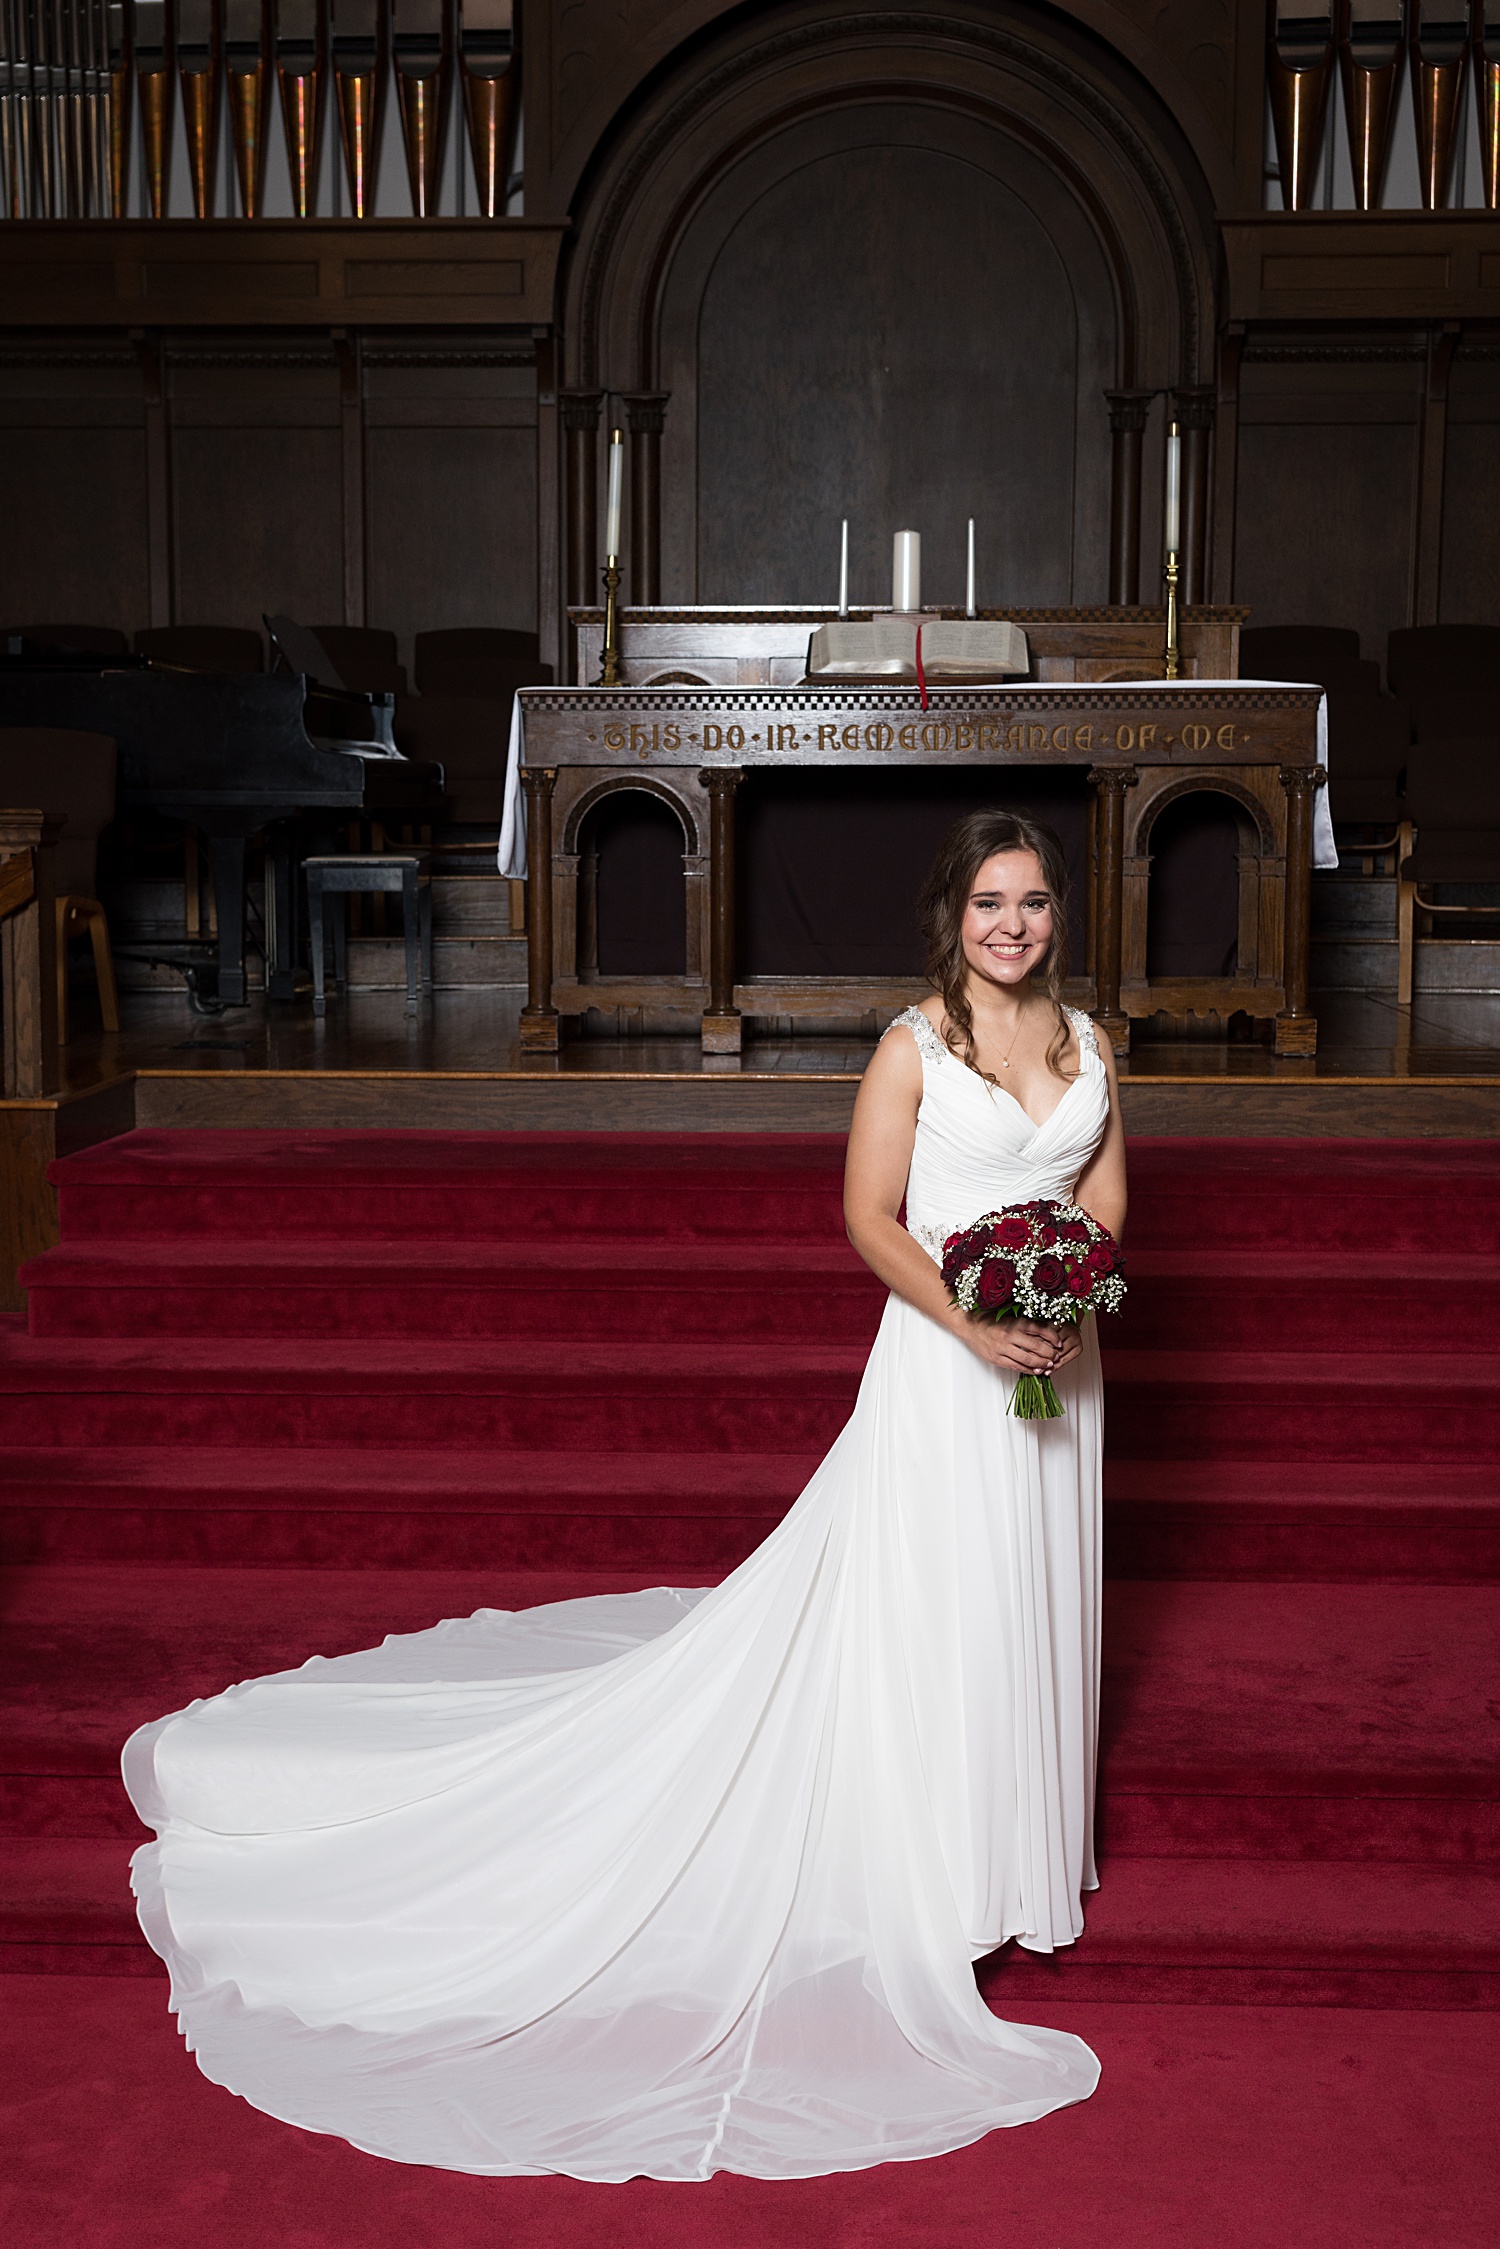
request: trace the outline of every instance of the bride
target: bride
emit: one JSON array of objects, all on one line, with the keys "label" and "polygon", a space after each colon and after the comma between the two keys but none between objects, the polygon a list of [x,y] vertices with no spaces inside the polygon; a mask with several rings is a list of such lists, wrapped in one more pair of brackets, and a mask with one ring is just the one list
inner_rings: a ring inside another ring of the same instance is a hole
[{"label": "bride", "polygon": [[[475,1616],[240,1686],[138,1730],[123,1753],[127,1789],[158,1837],[132,1863],[142,1927],[172,1971],[172,2005],[203,2072],[272,2115],[395,2159],[481,2173],[557,2172],[594,2180],[807,2175],[941,2153],[1089,2096],[1099,2064],[1077,2037],[999,2021],[978,1997],[971,1962],[1011,1939],[1044,1953],[1080,1935],[1080,1892],[1095,1886],[1092,1831],[1099,1656],[1101,1384],[1095,1333],[979,1322],[951,1307],[936,1262],[949,1232],[1006,1202],[1073,1195],[1116,1234],[1125,1214],[1123,1138],[1110,1066],[1086,1017],[1062,1007],[1065,875],[1051,832],[1000,811],[964,818],[945,843],[922,900],[935,996],[893,1024],[863,1078],[849,1143],[845,1207],[851,1241],[891,1292],[851,1419],[779,1529],[717,1589],[648,1591]],[[1013,1376],[1051,1369],[1066,1418],[1032,1423],[1007,1415]]]}]

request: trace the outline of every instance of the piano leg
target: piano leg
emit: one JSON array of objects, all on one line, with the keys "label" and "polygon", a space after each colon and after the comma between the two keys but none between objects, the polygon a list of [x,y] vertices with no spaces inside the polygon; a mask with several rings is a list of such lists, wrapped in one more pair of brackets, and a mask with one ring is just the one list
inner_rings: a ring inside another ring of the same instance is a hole
[{"label": "piano leg", "polygon": [[218,922],[219,969],[219,998],[224,1005],[241,1006],[246,1003],[245,939],[245,876],[246,840],[243,836],[214,836],[211,845],[212,870]]},{"label": "piano leg", "polygon": [[268,997],[277,1000],[295,1000],[299,945],[298,863],[291,837],[284,832],[273,837],[267,848],[267,898],[268,914],[266,980]]}]

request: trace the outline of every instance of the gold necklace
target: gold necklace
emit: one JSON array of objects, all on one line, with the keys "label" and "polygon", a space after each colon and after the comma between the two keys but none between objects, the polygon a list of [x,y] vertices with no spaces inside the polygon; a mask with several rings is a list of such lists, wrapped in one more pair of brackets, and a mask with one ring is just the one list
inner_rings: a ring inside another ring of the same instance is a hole
[{"label": "gold necklace", "polygon": [[1013,1035],[1011,1047],[1005,1055],[999,1058],[1002,1066],[1009,1069],[1011,1057],[1014,1053],[1024,1026],[1027,1010],[1023,1004],[1016,1033]]}]

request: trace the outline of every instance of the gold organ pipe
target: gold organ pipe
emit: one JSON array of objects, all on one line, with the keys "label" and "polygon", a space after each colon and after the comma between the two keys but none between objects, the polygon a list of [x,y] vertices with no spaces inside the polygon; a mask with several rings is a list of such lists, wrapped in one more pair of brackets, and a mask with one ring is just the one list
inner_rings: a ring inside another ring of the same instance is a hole
[{"label": "gold organ pipe", "polygon": [[387,61],[386,12],[380,0],[332,0],[330,41],[346,181],[352,215],[362,219],[373,214],[377,186]]},{"label": "gold organ pipe", "polygon": [[124,0],[105,0],[105,46],[107,77],[106,139],[110,217],[125,218],[128,187],[132,70],[131,13]]},{"label": "gold organ pipe", "polygon": [[1400,0],[1341,0],[1339,51],[1356,209],[1367,212],[1379,207],[1388,163],[1393,125],[1405,49]]},{"label": "gold organ pipe", "polygon": [[468,134],[481,215],[487,218],[504,217],[519,115],[520,26],[512,0],[458,0],[460,65]]},{"label": "gold organ pipe", "polygon": [[1410,38],[1413,103],[1423,207],[1433,211],[1448,206],[1461,97],[1468,56],[1468,26],[1460,0],[1411,0]]},{"label": "gold organ pipe", "polygon": [[150,216],[159,219],[166,215],[169,195],[172,121],[173,22],[165,0],[137,0],[134,9],[134,50],[140,122],[141,157]]},{"label": "gold organ pipe", "polygon": [[266,114],[269,95],[271,35],[268,0],[225,0],[224,45],[231,140],[242,216],[259,218],[263,201],[266,158]]},{"label": "gold organ pipe", "polygon": [[413,213],[420,218],[435,215],[438,204],[446,123],[451,91],[453,46],[450,0],[392,0],[392,53]]},{"label": "gold organ pipe", "polygon": [[1323,141],[1334,57],[1332,5],[1323,9],[1321,34],[1308,0],[1281,0],[1268,15],[1267,75],[1284,206],[1293,212],[1310,208]]},{"label": "gold organ pipe", "polygon": [[327,54],[327,18],[325,0],[278,0],[275,25],[275,57],[295,216],[305,219],[315,215],[322,140]]}]

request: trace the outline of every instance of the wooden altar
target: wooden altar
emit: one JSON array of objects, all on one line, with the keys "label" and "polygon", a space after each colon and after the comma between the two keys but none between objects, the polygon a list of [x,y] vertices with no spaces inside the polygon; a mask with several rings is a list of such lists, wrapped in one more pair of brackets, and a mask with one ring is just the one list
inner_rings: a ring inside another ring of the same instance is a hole
[{"label": "wooden altar", "polygon": [[[699,1017],[705,1052],[737,1054],[747,1016],[835,1017],[865,1010],[889,1018],[924,988],[914,979],[737,978],[735,955],[735,792],[749,767],[1062,766],[1084,769],[1093,790],[1084,977],[1074,988],[1122,1053],[1128,1049],[1130,1020],[1165,1010],[1274,1018],[1278,1054],[1313,1054],[1317,1025],[1307,1006],[1309,888],[1320,691],[1310,688],[1134,679],[949,689],[851,688],[671,682],[617,689],[523,690],[518,699],[528,840],[528,1004],[520,1022],[523,1044],[537,1052],[557,1049],[561,1018],[601,1006],[645,1007],[668,995]],[[589,812],[614,790],[643,790],[668,804],[682,825],[688,906],[686,973],[679,979],[601,977],[580,944],[580,831]],[[1157,816],[1178,797],[1205,788],[1227,794],[1240,816],[1238,959],[1233,977],[1150,980],[1146,952],[1150,833]]]}]

